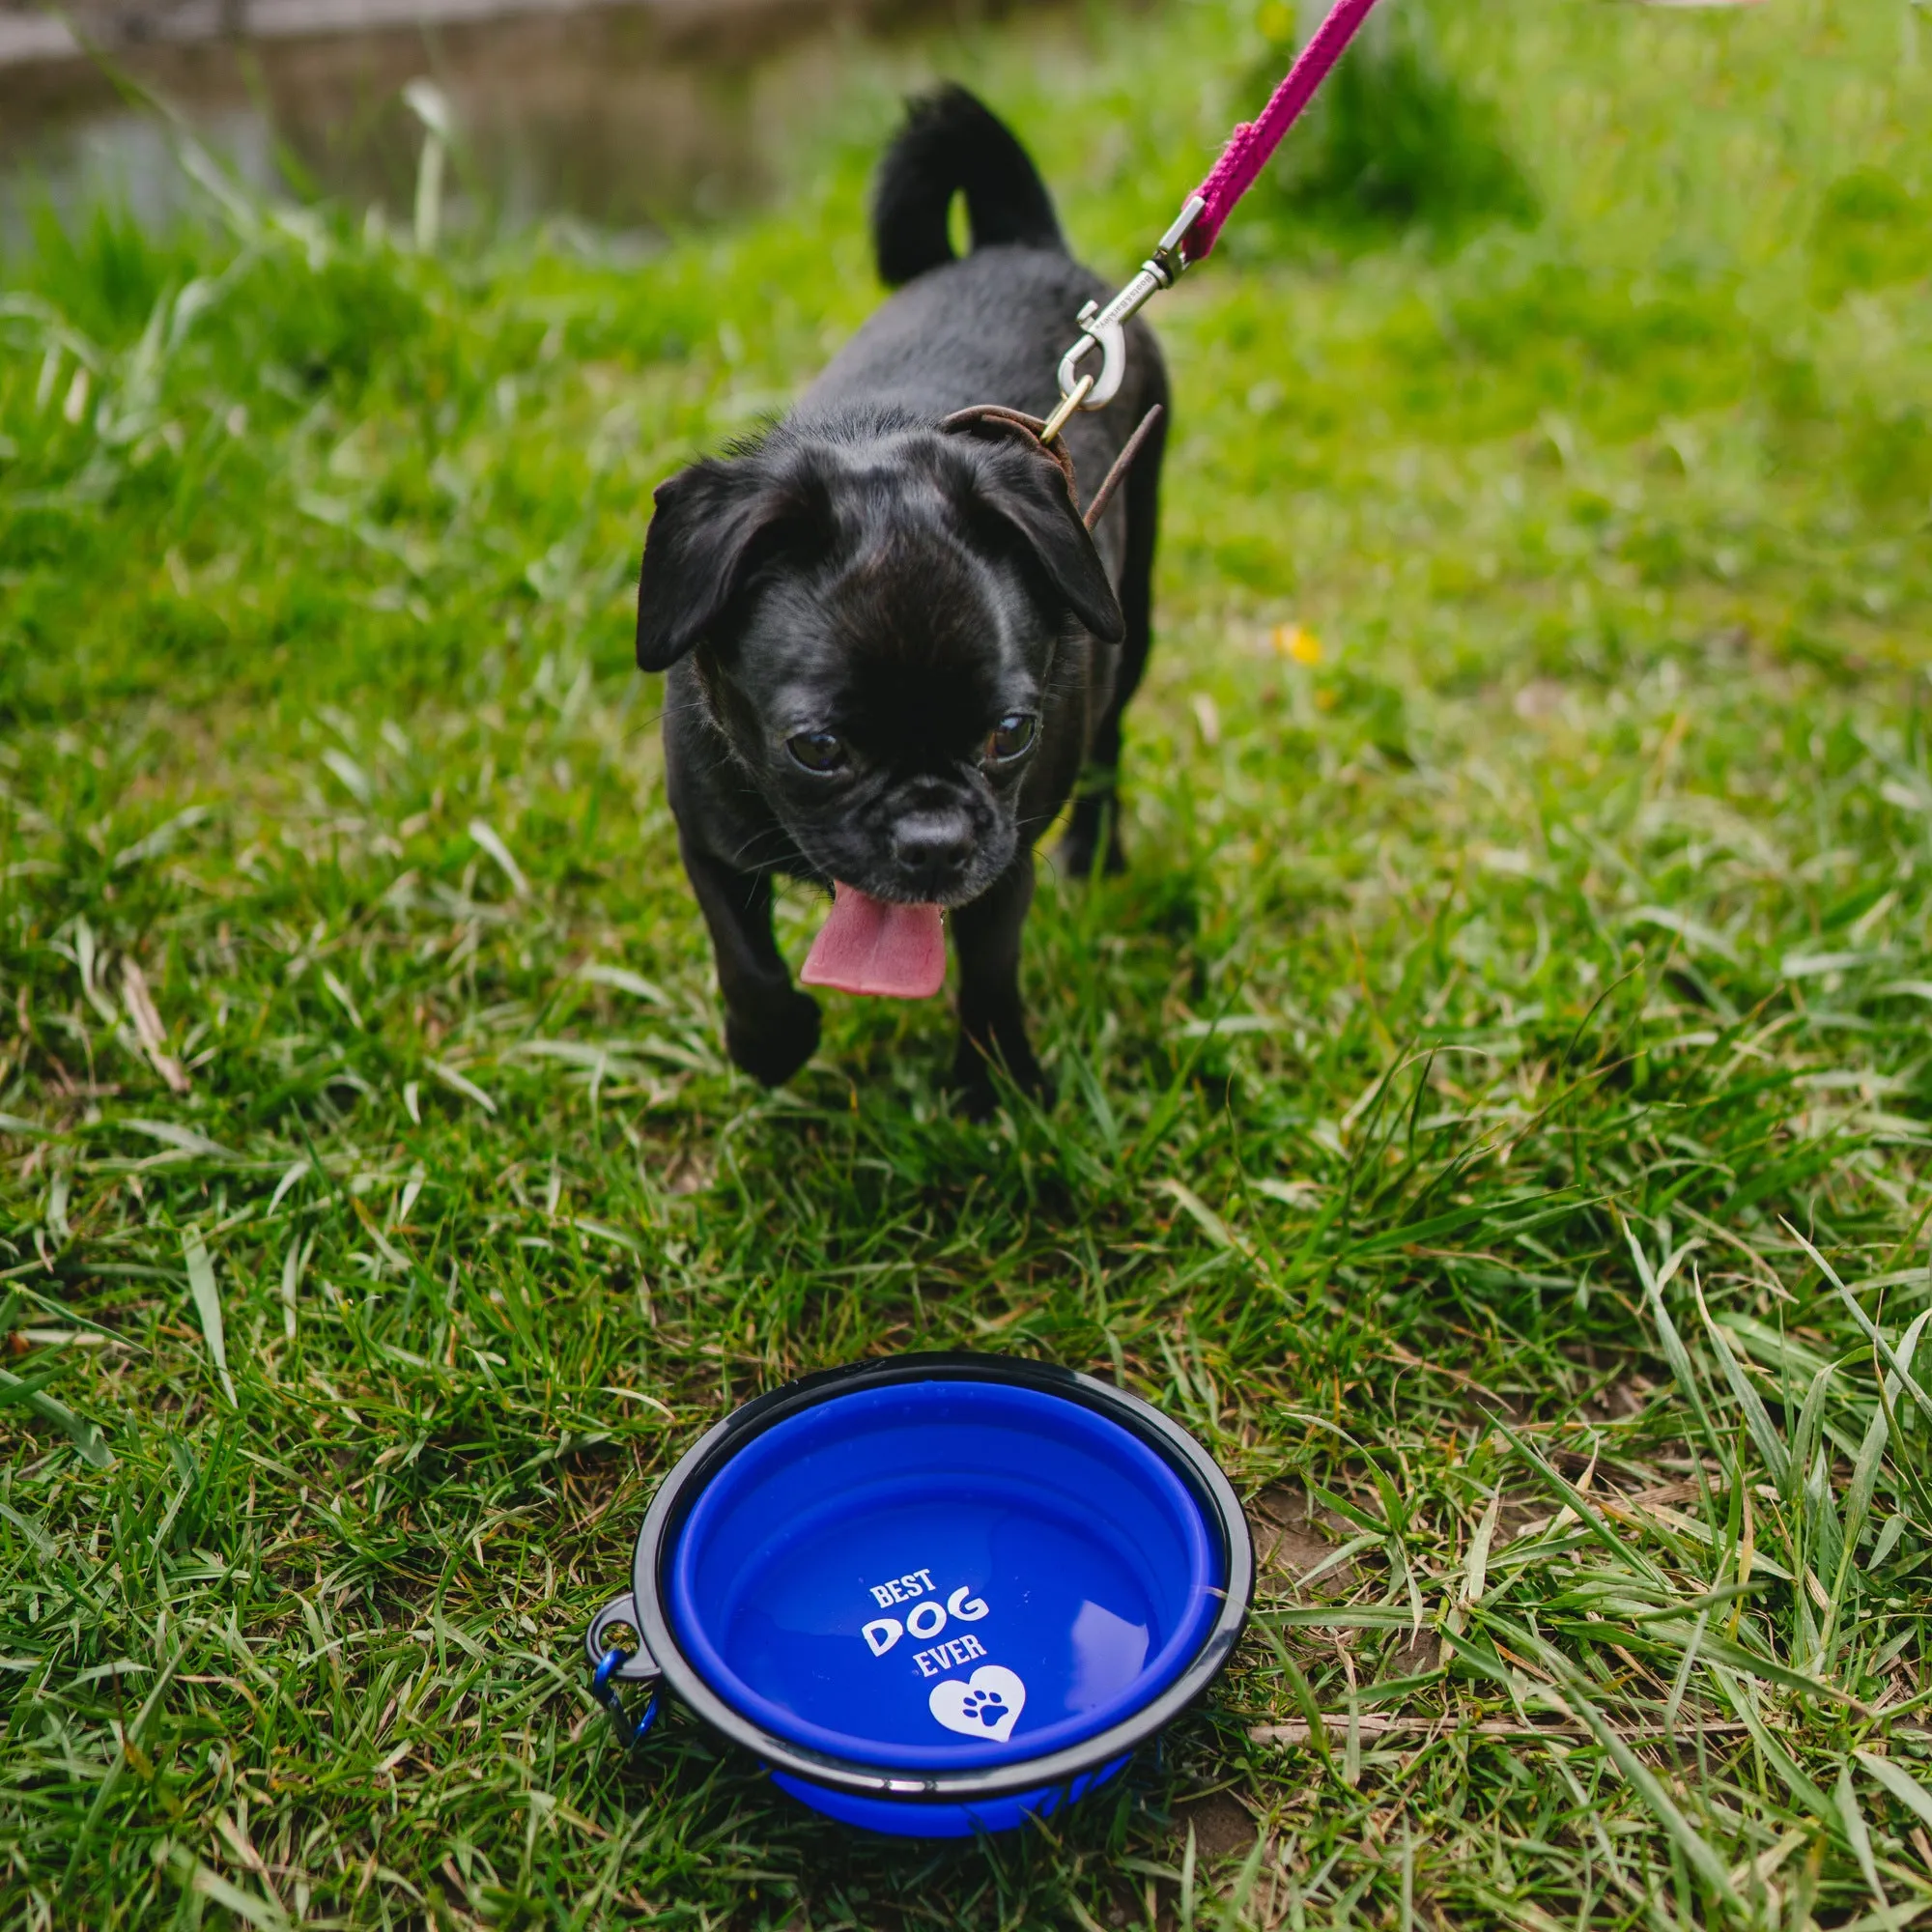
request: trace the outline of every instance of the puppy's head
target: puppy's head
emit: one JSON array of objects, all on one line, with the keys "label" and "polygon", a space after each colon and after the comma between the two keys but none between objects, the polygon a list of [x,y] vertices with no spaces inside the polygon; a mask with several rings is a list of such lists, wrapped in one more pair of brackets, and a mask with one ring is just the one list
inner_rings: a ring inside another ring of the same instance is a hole
[{"label": "puppy's head", "polygon": [[1015,856],[1021,781],[1041,742],[1065,651],[1078,625],[1110,642],[1123,635],[1122,611],[1057,463],[1029,438],[896,424],[820,436],[783,429],[729,459],[698,462],[659,488],[639,585],[638,663],[660,671],[691,653],[710,709],[739,760],[810,863],[827,877],[898,903],[965,904],[986,890]]}]

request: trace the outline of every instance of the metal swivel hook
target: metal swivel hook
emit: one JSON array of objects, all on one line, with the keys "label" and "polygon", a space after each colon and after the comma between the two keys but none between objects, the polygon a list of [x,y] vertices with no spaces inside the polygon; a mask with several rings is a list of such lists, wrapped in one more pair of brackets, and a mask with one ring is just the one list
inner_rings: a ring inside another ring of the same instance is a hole
[{"label": "metal swivel hook", "polygon": [[[1172,286],[1186,267],[1179,252],[1179,243],[1207,207],[1199,195],[1190,199],[1133,278],[1102,307],[1090,299],[1075,317],[1083,331],[1059,363],[1058,380],[1062,400],[1041,431],[1041,441],[1051,441],[1075,411],[1094,411],[1106,406],[1120,390],[1126,367],[1125,325],[1154,295]],[[1101,356],[1098,373],[1081,371],[1080,364],[1096,349]]]}]

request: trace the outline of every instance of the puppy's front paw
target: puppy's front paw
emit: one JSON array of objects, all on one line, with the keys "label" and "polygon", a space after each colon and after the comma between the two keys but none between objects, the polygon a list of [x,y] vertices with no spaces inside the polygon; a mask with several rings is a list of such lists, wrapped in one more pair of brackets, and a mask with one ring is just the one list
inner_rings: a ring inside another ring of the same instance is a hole
[{"label": "puppy's front paw", "polygon": [[[959,1041],[952,1071],[952,1086],[958,1095],[960,1110],[967,1118],[978,1121],[989,1119],[998,1109],[1001,1096],[994,1076],[992,1064],[978,1042],[963,1033]],[[1009,1042],[1005,1046],[1002,1065],[1014,1086],[1045,1107],[1052,1104],[1054,1088],[1030,1048],[1022,1038],[1016,1053]]]},{"label": "puppy's front paw", "polygon": [[1127,869],[1114,810],[1089,810],[1094,801],[1084,799],[1077,807],[1056,851],[1056,865],[1062,876],[1084,884],[1094,875],[1097,861],[1099,872],[1104,876],[1116,876]]},{"label": "puppy's front paw", "polygon": [[759,1012],[727,1012],[725,1031],[727,1050],[735,1065],[768,1088],[785,1083],[814,1054],[820,1036],[819,1009],[814,999],[794,989],[787,994],[784,1003]]}]

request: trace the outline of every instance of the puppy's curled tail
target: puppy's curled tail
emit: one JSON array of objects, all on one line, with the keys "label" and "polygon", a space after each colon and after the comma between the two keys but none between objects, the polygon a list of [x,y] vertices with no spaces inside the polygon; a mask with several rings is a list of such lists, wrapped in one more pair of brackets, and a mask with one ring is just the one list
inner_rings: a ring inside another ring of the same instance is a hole
[{"label": "puppy's curled tail", "polygon": [[953,83],[910,100],[906,120],[882,159],[873,191],[872,227],[878,272],[885,285],[895,288],[954,258],[948,228],[949,208],[955,191],[965,193],[973,249],[1008,243],[1065,252],[1065,246],[1050,196],[1030,156],[1010,130],[969,91]]}]

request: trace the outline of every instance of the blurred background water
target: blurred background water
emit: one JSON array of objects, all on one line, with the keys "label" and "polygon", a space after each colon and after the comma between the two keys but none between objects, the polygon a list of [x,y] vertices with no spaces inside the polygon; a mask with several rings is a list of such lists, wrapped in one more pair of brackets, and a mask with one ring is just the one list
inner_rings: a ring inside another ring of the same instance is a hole
[{"label": "blurred background water", "polygon": [[0,0],[0,246],[22,236],[38,211],[67,215],[89,203],[120,204],[151,226],[166,223],[196,192],[174,161],[174,128],[185,128],[254,188],[319,193],[407,213],[416,183],[425,128],[407,93],[451,124],[448,220],[516,227],[548,215],[574,217],[648,242],[664,218],[724,213],[778,187],[789,134],[833,99],[838,78],[860,49],[888,57],[926,34],[971,26],[1009,11],[1004,0],[635,0],[612,5],[539,0],[126,0],[75,14],[72,26],[14,0]]}]

